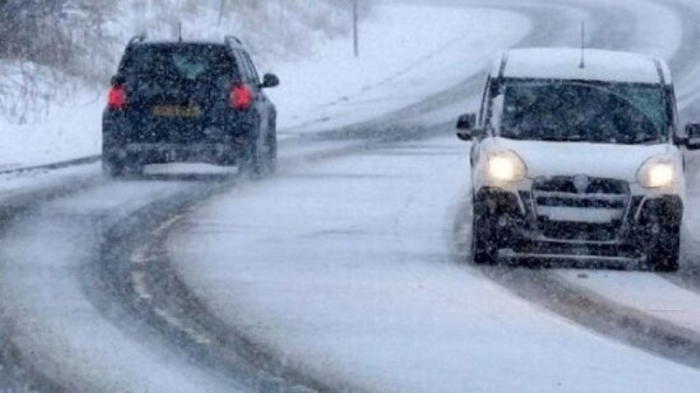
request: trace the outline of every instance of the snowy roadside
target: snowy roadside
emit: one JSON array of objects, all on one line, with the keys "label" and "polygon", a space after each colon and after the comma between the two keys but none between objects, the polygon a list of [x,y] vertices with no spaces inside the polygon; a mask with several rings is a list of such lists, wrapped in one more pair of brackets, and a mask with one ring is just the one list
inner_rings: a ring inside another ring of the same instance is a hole
[{"label": "snowy roadside", "polygon": [[[322,41],[316,44],[317,54],[305,60],[279,60],[271,66],[282,78],[282,85],[269,93],[279,109],[280,116],[278,127],[282,138],[301,131],[308,132],[340,126],[372,118],[410,104],[428,95],[453,86],[484,66],[496,49],[516,42],[528,29],[527,20],[512,13],[474,9],[470,10],[420,6],[384,5],[377,8],[372,17],[362,23],[363,38],[362,57],[356,61],[352,56],[352,47],[349,38]],[[87,87],[63,92],[40,113],[31,112],[25,123],[0,119],[0,145],[6,146],[0,159],[0,168],[24,167],[99,154],[101,141],[100,125],[105,93]],[[501,26],[503,22],[513,26],[506,33],[488,26]],[[491,49],[483,44],[490,41],[495,43]],[[49,83],[51,77],[48,73],[42,77]]]},{"label": "snowy roadside", "polygon": [[[246,389],[220,377],[215,377],[191,359],[181,356],[154,336],[153,331],[133,319],[120,306],[109,302],[110,289],[102,284],[90,267],[99,252],[107,231],[119,220],[134,214],[155,201],[185,192],[192,185],[186,182],[169,181],[156,184],[145,182],[120,183],[111,182],[45,203],[38,211],[26,215],[9,225],[2,250],[3,272],[0,282],[3,317],[12,322],[11,338],[24,359],[52,381],[72,392],[238,392]],[[118,317],[123,326],[113,322]]]}]

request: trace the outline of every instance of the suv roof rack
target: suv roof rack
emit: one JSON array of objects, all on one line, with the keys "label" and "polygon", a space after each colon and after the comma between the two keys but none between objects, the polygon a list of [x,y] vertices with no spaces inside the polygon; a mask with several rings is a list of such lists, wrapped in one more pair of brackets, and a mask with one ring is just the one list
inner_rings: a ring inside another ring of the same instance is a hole
[{"label": "suv roof rack", "polygon": [[237,37],[232,35],[227,35],[225,38],[225,43],[228,45],[232,46],[239,47],[243,45],[242,41]]},{"label": "suv roof rack", "polygon": [[147,36],[145,33],[142,33],[131,38],[128,43],[127,45],[128,47],[136,44],[144,42],[146,40]]}]

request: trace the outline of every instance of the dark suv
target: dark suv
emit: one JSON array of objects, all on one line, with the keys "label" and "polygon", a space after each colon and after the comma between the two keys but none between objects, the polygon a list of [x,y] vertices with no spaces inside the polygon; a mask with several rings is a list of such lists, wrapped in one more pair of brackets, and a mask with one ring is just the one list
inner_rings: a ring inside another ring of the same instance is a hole
[{"label": "dark suv", "polygon": [[237,165],[239,170],[258,176],[273,172],[276,162],[276,109],[262,89],[279,85],[276,75],[266,74],[261,82],[251,59],[236,37],[227,37],[223,43],[201,42],[147,42],[145,36],[137,36],[130,41],[122,58],[116,75],[112,78],[107,107],[103,115],[103,143],[102,160],[105,173],[116,178],[126,173],[140,174],[144,165],[174,162],[200,162],[221,165]]}]

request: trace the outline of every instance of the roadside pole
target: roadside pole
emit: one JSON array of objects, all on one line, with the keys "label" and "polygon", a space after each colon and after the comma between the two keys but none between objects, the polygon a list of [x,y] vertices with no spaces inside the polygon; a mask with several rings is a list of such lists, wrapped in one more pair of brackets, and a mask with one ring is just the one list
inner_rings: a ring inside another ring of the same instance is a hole
[{"label": "roadside pole", "polygon": [[226,0],[220,0],[220,7],[219,12],[218,25],[220,26],[222,22],[223,17],[225,12],[226,2]]},{"label": "roadside pole", "polygon": [[357,59],[359,56],[359,17],[359,3],[358,5],[359,0],[353,0],[353,30],[354,50],[354,54]]}]

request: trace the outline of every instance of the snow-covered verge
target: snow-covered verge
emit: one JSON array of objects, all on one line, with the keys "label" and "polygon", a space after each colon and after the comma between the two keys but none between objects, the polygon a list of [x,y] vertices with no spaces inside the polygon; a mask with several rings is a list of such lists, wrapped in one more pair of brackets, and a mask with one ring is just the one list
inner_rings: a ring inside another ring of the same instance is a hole
[{"label": "snow-covered verge", "polygon": [[[111,302],[109,292],[90,267],[109,229],[120,219],[134,214],[147,205],[165,196],[178,194],[192,186],[186,182],[173,181],[156,184],[145,182],[117,183],[111,182],[45,204],[36,215],[27,215],[9,229],[2,248],[3,272],[0,282],[0,296],[3,300],[3,318],[10,321],[12,339],[27,363],[32,364],[47,377],[70,392],[238,392],[247,390],[232,381],[214,377],[191,359],[181,356],[152,335],[153,331],[123,313],[121,307]],[[1,391],[10,391],[3,385]],[[113,322],[119,317],[120,323]]]},{"label": "snow-covered verge", "polygon": [[[320,34],[312,35],[314,52],[307,57],[298,55],[284,56],[281,51],[258,56],[261,71],[276,71],[282,79],[282,86],[269,92],[280,113],[279,127],[281,135],[313,130],[339,126],[373,117],[402,107],[455,84],[482,68],[495,51],[515,43],[529,28],[527,20],[512,13],[474,9],[470,10],[400,5],[377,6],[361,24],[361,58],[353,58],[351,39],[347,36]],[[46,82],[31,91],[20,88],[3,95],[3,100],[19,106],[26,94],[37,94],[47,98],[25,111],[23,116],[4,116],[0,118],[0,144],[8,147],[0,159],[0,166],[4,168],[40,164],[100,153],[100,121],[106,87],[95,89],[78,82],[58,86],[59,93],[45,94],[55,77],[51,70],[40,70],[35,75]],[[221,36],[227,30],[225,20],[220,28],[216,23],[217,13],[212,10],[209,15],[200,20],[183,18],[183,32],[194,38]],[[109,29],[138,32],[145,20],[156,19],[156,9],[145,8],[141,20],[135,17]],[[153,35],[169,35],[168,29],[172,27],[171,19],[162,16],[153,27]],[[502,22],[512,26],[505,32],[488,26],[502,26]],[[208,28],[195,29],[197,23]],[[128,34],[122,33],[125,41]]]},{"label": "snow-covered verge", "polygon": [[100,118],[104,100],[103,94],[83,81],[65,76],[56,70],[28,63],[20,65],[16,62],[0,63],[0,72],[4,72],[6,79],[13,81],[13,86],[0,93],[0,102],[3,108],[0,112],[0,144],[4,147],[0,162],[0,170],[46,163],[98,154],[101,142],[100,127]]}]

